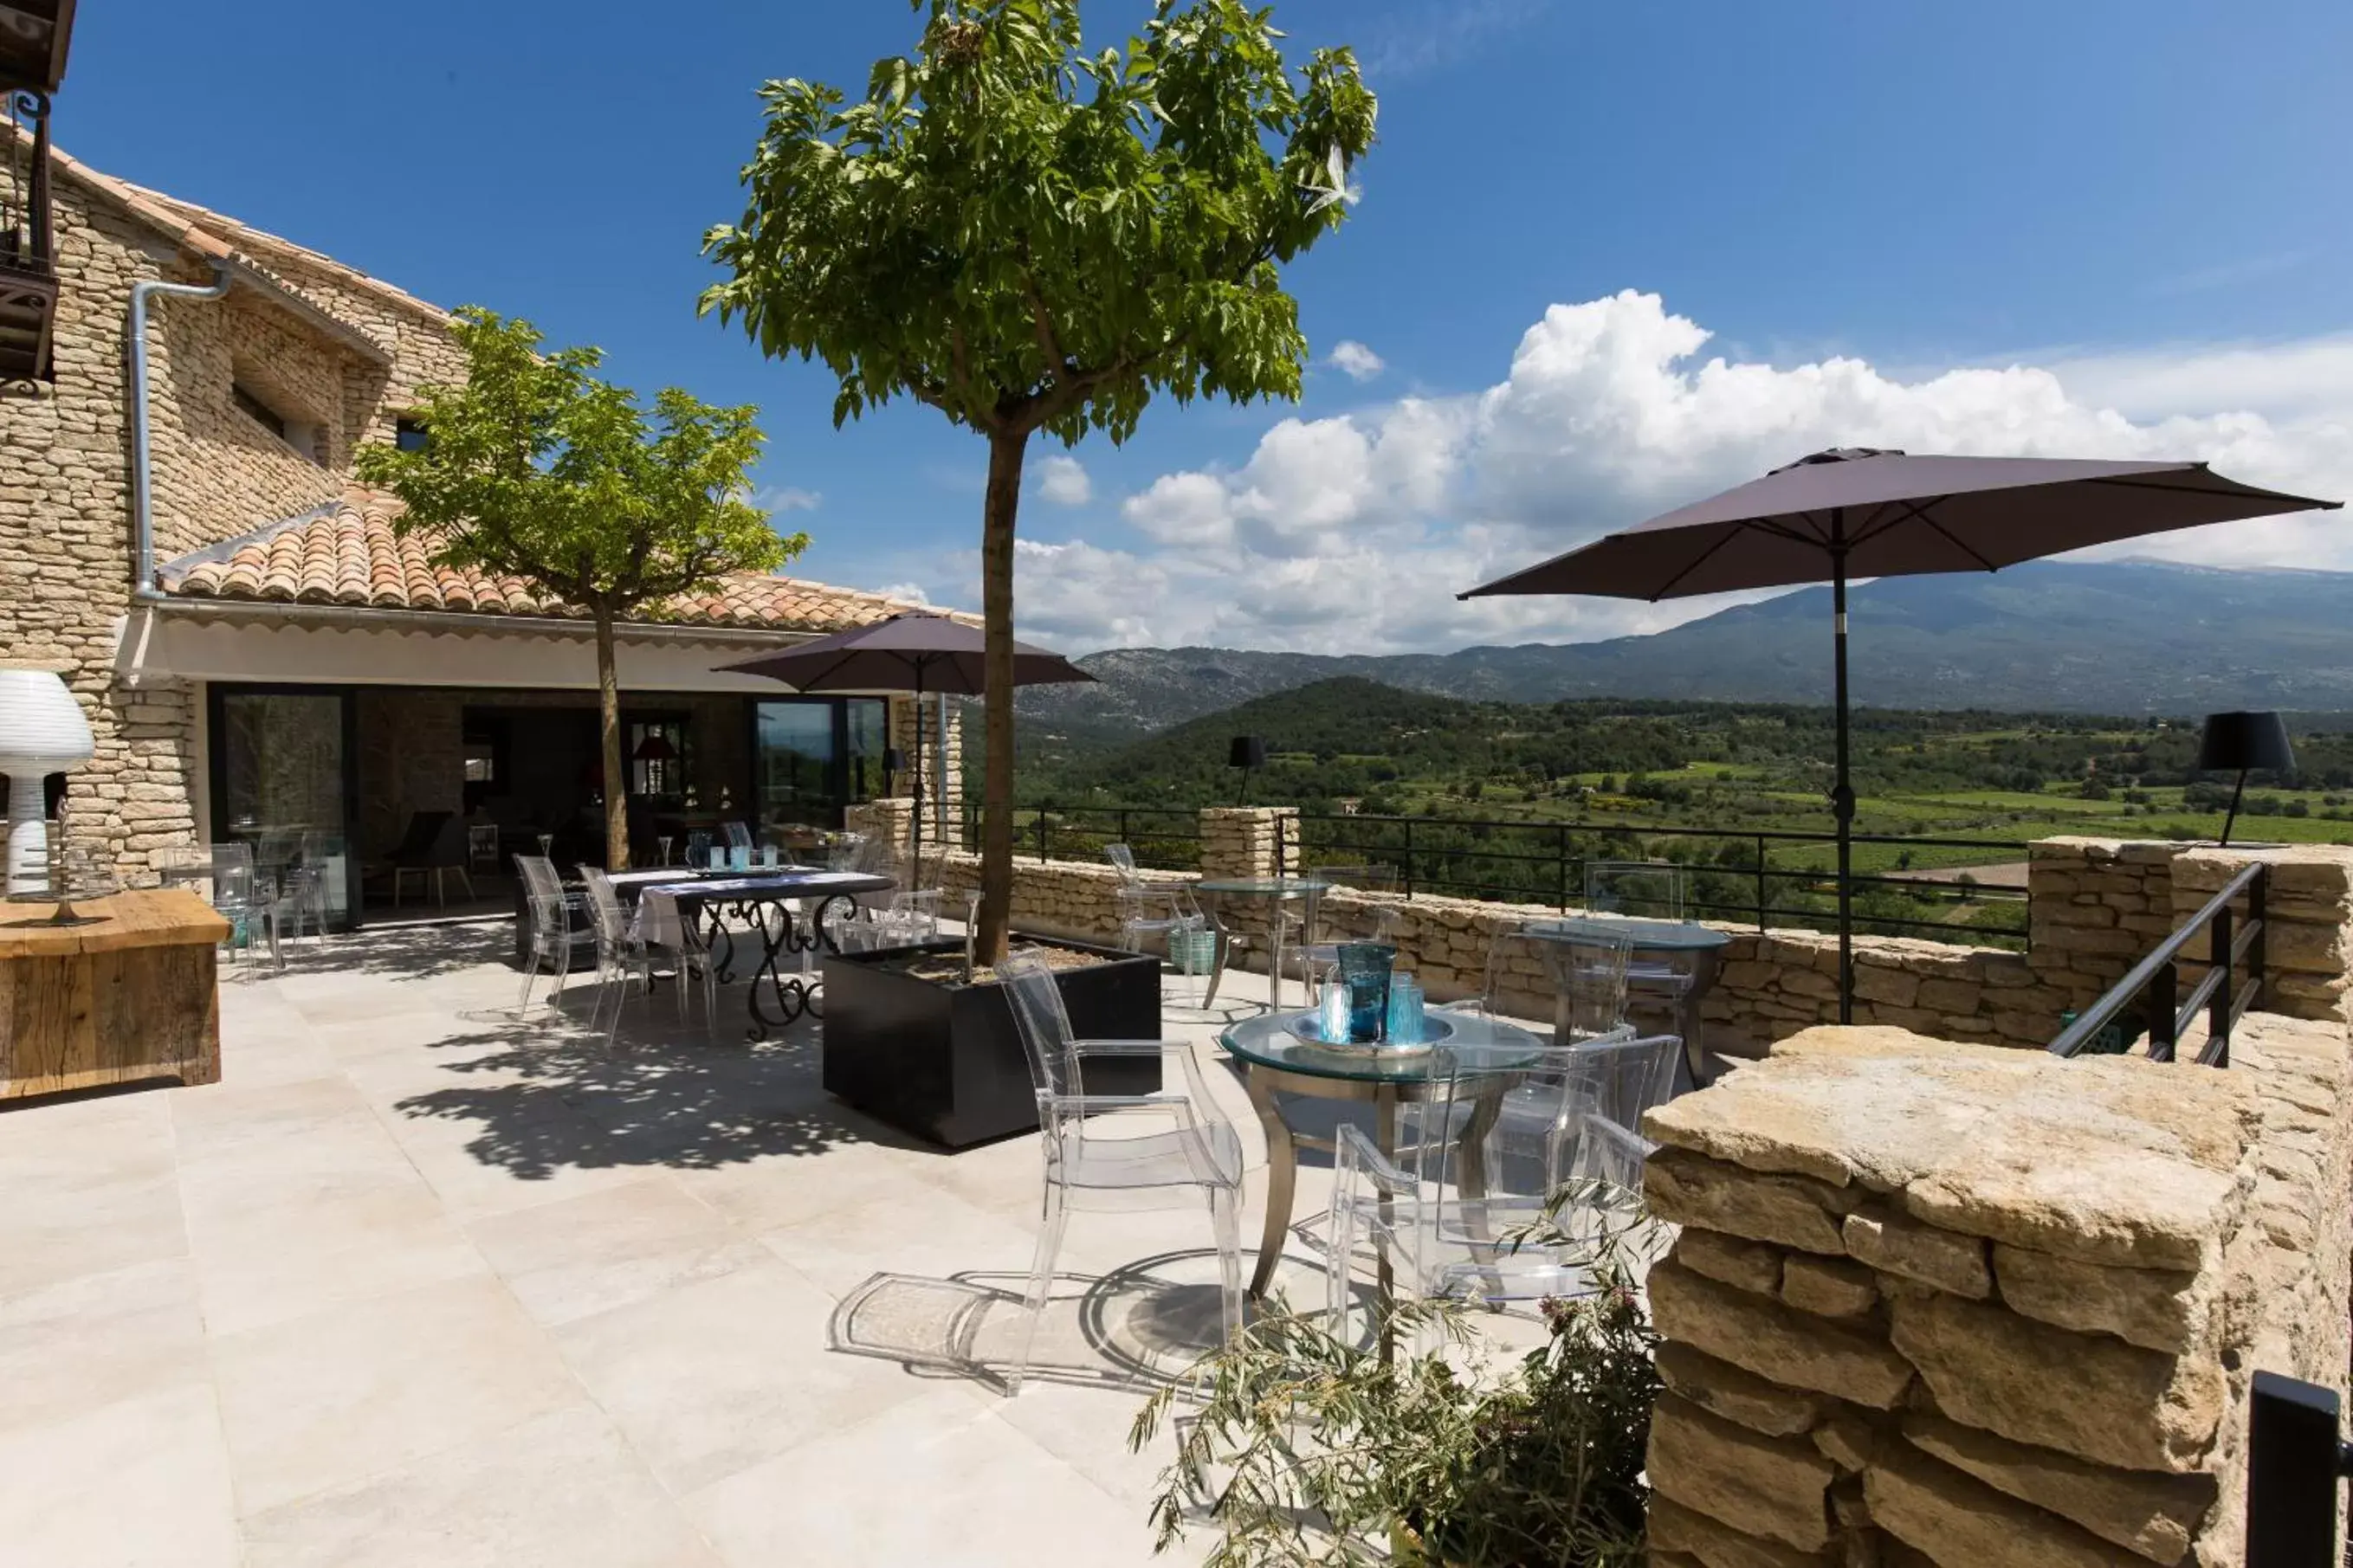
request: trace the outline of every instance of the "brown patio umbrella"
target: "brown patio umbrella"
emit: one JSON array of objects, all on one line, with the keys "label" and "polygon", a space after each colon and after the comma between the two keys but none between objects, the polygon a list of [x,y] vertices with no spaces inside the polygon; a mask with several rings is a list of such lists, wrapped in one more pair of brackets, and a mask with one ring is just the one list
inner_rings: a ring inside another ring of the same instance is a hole
[{"label": "brown patio umbrella", "polygon": [[[923,825],[923,697],[927,693],[976,696],[985,690],[984,628],[936,613],[910,611],[876,623],[720,668],[723,671],[757,674],[778,679],[804,691],[912,691],[916,700],[914,767],[916,805],[913,847],[919,867]],[[1018,641],[1014,651],[1014,682],[1017,686],[1087,681],[1096,679],[1059,654]]]},{"label": "brown patio umbrella", "polygon": [[1661,599],[1831,581],[1834,626],[1835,782],[1831,799],[1837,827],[1841,1023],[1852,1020],[1851,831],[1855,803],[1849,773],[1846,588],[1850,579],[1998,568],[2096,544],[2211,523],[2340,505],[2241,484],[2194,462],[2141,462],[1909,455],[1896,450],[1838,448],[1812,454],[1763,477],[1469,591],[1459,597],[1539,594]]}]

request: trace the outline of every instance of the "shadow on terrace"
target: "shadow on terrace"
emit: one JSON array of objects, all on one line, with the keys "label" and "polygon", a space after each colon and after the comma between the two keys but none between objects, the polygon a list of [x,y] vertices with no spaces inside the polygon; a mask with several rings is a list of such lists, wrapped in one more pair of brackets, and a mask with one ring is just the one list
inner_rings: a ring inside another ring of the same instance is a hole
[{"label": "shadow on terrace", "polygon": [[[460,1015],[472,1026],[424,1047],[448,1082],[395,1100],[396,1115],[470,1125],[479,1130],[466,1149],[475,1158],[527,1180],[545,1180],[565,1168],[716,1169],[776,1156],[815,1156],[851,1143],[914,1150],[925,1148],[828,1098],[820,1085],[820,1050],[812,1023],[805,1020],[773,1041],[747,1046],[737,1034],[744,1005],[738,987],[722,990],[716,1027],[678,1023],[668,983],[654,998],[632,997],[616,1039],[586,1024],[596,986],[575,978],[553,1010],[537,1005],[520,1017],[504,1006]],[[421,970],[479,968],[491,956],[478,945],[462,959],[455,950],[462,938],[407,936],[421,954]],[[386,942],[375,962],[397,972],[397,944]]]}]

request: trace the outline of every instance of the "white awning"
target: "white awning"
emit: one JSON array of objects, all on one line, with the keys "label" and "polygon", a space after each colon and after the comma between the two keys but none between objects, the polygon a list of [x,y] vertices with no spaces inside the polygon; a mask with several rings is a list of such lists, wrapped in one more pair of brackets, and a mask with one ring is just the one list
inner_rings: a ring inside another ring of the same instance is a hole
[{"label": "white awning", "polygon": [[[118,625],[115,667],[120,679],[131,686],[184,681],[596,689],[594,631],[579,622],[242,604],[137,605]],[[717,671],[716,666],[806,640],[807,636],[681,626],[624,628],[617,637],[617,674],[624,690],[717,692],[774,697],[794,689],[768,678]]]}]

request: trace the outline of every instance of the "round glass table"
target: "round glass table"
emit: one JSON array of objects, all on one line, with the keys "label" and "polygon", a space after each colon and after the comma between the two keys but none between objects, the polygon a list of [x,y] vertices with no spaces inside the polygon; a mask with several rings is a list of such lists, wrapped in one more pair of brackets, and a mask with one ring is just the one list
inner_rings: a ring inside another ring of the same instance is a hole
[{"label": "round glass table", "polygon": [[[1208,899],[1207,913],[1214,937],[1214,956],[1202,1003],[1205,1009],[1214,1003],[1233,936],[1221,916],[1223,900],[1229,898],[1261,900],[1275,903],[1290,900],[1304,900],[1302,931],[1314,931],[1317,901],[1332,885],[1313,877],[1282,877],[1204,879],[1192,884],[1194,892]],[[1281,1009],[1283,921],[1270,917],[1269,1011]]]},{"label": "round glass table", "polygon": [[[1453,1029],[1440,1049],[1410,1047],[1375,1053],[1333,1049],[1293,1036],[1287,1026],[1297,1014],[1280,1010],[1235,1023],[1221,1033],[1219,1042],[1245,1069],[1246,1087],[1268,1142],[1270,1179],[1264,1229],[1249,1293],[1261,1299],[1272,1278],[1293,1216],[1299,1146],[1335,1152],[1335,1141],[1296,1131],[1282,1119],[1273,1096],[1285,1092],[1374,1105],[1374,1142],[1385,1157],[1396,1154],[1397,1107],[1445,1094],[1444,1065],[1489,1077],[1473,1114],[1465,1124],[1458,1169],[1467,1195],[1478,1195],[1481,1144],[1500,1110],[1504,1094],[1541,1055],[1543,1040],[1524,1027],[1472,1013],[1437,1012]],[[1385,1297],[1389,1286],[1388,1259],[1381,1259],[1381,1285]]]}]

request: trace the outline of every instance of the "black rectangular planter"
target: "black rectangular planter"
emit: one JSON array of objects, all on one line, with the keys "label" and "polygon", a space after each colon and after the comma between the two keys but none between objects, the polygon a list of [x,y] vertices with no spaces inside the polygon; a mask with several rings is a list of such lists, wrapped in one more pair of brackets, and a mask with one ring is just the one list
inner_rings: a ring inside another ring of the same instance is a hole
[{"label": "black rectangular planter", "polygon": [[[1037,1128],[1037,1110],[1032,1077],[1005,990],[994,983],[967,986],[921,979],[885,966],[914,949],[824,955],[823,1084],[828,1092],[893,1127],[955,1149]],[[1074,1034],[1080,1039],[1155,1039],[1161,1037],[1159,959],[1057,939],[1038,939],[1105,960],[1097,965],[1055,973]],[[1162,1087],[1158,1057],[1092,1060],[1082,1087],[1089,1095],[1155,1093]],[[923,943],[926,950],[962,954],[960,941]]]}]

